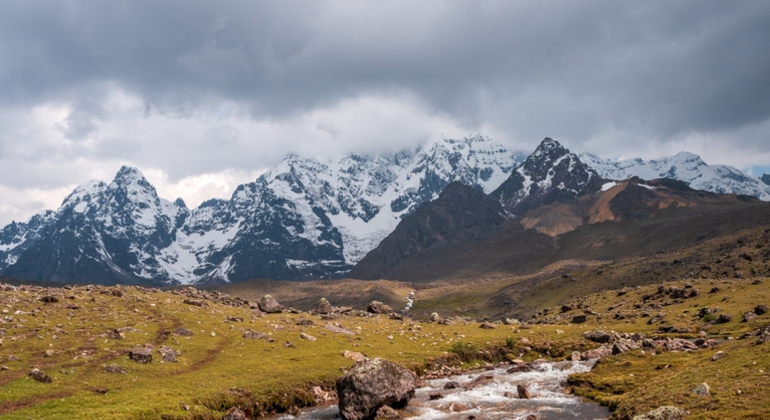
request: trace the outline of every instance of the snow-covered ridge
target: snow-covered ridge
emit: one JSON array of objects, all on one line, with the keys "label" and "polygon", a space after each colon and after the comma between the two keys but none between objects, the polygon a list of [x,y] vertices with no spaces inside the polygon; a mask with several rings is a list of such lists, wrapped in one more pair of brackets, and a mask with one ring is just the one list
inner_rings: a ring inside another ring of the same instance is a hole
[{"label": "snow-covered ridge", "polygon": [[234,281],[260,277],[267,278],[333,277],[342,275],[393,230],[401,219],[416,209],[423,201],[434,200],[449,182],[460,181],[489,193],[507,178],[518,162],[515,155],[488,138],[478,136],[462,139],[436,139],[419,148],[396,153],[352,154],[336,160],[321,160],[292,154],[253,182],[239,186],[228,200],[210,200],[191,210],[180,200],[173,202],[158,197],[155,189],[136,168],[122,167],[112,182],[90,181],[76,188],[55,212],[8,226],[0,233],[0,269],[32,277],[40,274],[28,262],[16,260],[30,247],[38,246],[55,253],[54,260],[59,260],[63,248],[72,252],[74,262],[53,267],[60,279],[77,279],[78,264],[95,263],[122,279],[126,277],[158,283],[193,283],[203,281]]},{"label": "snow-covered ridge", "polygon": [[708,165],[697,155],[687,152],[681,152],[675,155],[647,161],[641,159],[617,160],[604,159],[589,153],[583,153],[579,155],[580,160],[596,171],[602,178],[620,180],[636,176],[646,180],[661,178],[675,179],[688,183],[691,188],[718,193],[728,193],[748,195],[756,197],[764,201],[770,201],[770,185],[765,184],[760,178],[746,174],[733,167],[725,165]]}]

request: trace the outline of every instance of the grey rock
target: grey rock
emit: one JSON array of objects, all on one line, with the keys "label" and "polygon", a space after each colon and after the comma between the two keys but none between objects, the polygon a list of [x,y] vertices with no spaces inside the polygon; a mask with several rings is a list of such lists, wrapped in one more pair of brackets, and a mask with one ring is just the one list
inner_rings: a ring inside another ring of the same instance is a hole
[{"label": "grey rock", "polygon": [[52,378],[48,375],[40,371],[40,370],[36,368],[31,370],[28,375],[38,382],[46,383],[50,383],[52,382]]},{"label": "grey rock", "polygon": [[751,311],[745,312],[742,318],[742,322],[749,322],[756,318],[757,318],[757,314]]},{"label": "grey rock", "polygon": [[127,372],[119,366],[116,364],[112,364],[108,365],[105,365],[103,368],[104,371],[108,373],[123,374],[127,374]]},{"label": "grey rock", "polygon": [[237,407],[231,407],[225,414],[222,420],[247,420],[246,414],[240,409]]},{"label": "grey rock", "polygon": [[178,327],[174,332],[174,334],[182,336],[191,336],[194,334],[193,333],[189,328],[183,327]]},{"label": "grey rock", "polygon": [[161,346],[158,351],[161,355],[161,360],[164,362],[168,362],[177,363],[176,356],[179,352],[170,347],[166,346]]},{"label": "grey rock", "polygon": [[144,346],[142,347],[136,347],[129,350],[129,358],[137,363],[144,364],[150,363],[152,360],[152,353],[153,349],[150,347]]},{"label": "grey rock", "polygon": [[530,399],[531,395],[526,386],[522,384],[518,384],[517,387],[517,391],[519,398],[526,399]]},{"label": "grey rock", "polygon": [[337,379],[336,385],[339,401],[340,416],[346,420],[363,420],[372,418],[380,408],[386,405],[393,408],[401,408],[407,405],[414,395],[416,379],[414,374],[404,367],[380,358],[376,358],[354,364],[345,375]]},{"label": "grey rock", "polygon": [[277,302],[271,295],[264,295],[258,303],[259,308],[262,312],[269,313],[279,313],[284,311],[284,307]]},{"label": "grey rock", "polygon": [[704,382],[699,385],[691,390],[692,395],[703,396],[709,396],[710,394],[710,389],[709,385]]},{"label": "grey rock", "polygon": [[634,416],[632,420],[682,420],[689,415],[689,412],[683,409],[673,406],[663,406],[650,411],[644,414]]},{"label": "grey rock", "polygon": [[610,334],[602,330],[594,330],[588,331],[583,333],[584,338],[599,343],[606,343],[610,342],[611,338]]},{"label": "grey rock", "polygon": [[367,311],[371,313],[380,314],[390,314],[395,311],[389,306],[381,302],[377,301],[371,301],[367,307]]},{"label": "grey rock", "polygon": [[330,304],[326,298],[321,298],[316,307],[315,312],[320,315],[330,314],[334,312],[334,307]]}]

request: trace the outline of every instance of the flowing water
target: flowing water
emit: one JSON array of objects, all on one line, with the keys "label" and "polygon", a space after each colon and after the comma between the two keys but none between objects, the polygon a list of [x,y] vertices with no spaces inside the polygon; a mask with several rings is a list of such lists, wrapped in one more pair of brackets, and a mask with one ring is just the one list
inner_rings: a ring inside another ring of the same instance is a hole
[{"label": "flowing water", "polygon": [[[466,420],[473,416],[476,420],[497,419],[524,419],[533,414],[540,420],[606,419],[611,415],[605,407],[565,393],[564,384],[569,374],[590,371],[593,361],[585,362],[567,362],[543,363],[530,372],[505,373],[510,366],[484,371],[471,372],[439,379],[425,381],[425,387],[417,389],[415,396],[403,411],[405,415],[414,420]],[[298,416],[284,415],[277,419],[328,420],[339,419],[337,405],[331,405],[307,410]],[[462,386],[476,379],[480,375],[494,375],[488,383],[466,390]],[[522,384],[527,387],[532,399],[517,399],[517,384]],[[445,391],[444,386],[451,381],[458,382],[461,387]],[[432,400],[430,396],[441,393],[441,398]]]},{"label": "flowing water", "polygon": [[408,312],[411,308],[414,302],[414,292],[410,292],[406,297],[407,302],[406,307],[400,312],[404,313]]}]

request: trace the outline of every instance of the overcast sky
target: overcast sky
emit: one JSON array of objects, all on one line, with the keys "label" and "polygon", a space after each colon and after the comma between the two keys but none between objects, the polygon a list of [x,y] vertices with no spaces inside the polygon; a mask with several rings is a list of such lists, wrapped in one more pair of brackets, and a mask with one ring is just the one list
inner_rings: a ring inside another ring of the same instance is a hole
[{"label": "overcast sky", "polygon": [[73,187],[90,179],[111,180],[122,164],[137,166],[167,199],[184,198],[192,208],[210,196],[228,198],[237,184],[248,182],[291,152],[317,156],[416,146],[434,136],[488,135],[514,150],[530,152],[545,135],[559,140],[573,151],[588,151],[607,158],[656,158],[685,150],[699,154],[709,163],[725,163],[756,174],[770,171],[770,12],[769,1],[417,1],[354,2],[350,1],[34,1],[23,0],[0,3],[0,225],[58,206]]}]

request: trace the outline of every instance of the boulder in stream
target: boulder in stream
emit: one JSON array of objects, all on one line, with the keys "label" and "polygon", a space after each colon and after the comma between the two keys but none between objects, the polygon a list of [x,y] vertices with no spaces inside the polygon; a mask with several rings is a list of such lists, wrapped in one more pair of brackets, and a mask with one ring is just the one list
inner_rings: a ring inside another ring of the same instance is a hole
[{"label": "boulder in stream", "polygon": [[384,406],[399,408],[406,406],[414,395],[416,380],[415,375],[409,370],[399,365],[380,358],[355,363],[345,375],[337,379],[336,386],[339,399],[340,416],[346,420],[363,420],[373,418],[379,409]]}]

